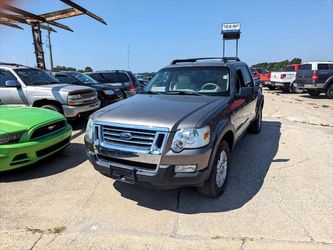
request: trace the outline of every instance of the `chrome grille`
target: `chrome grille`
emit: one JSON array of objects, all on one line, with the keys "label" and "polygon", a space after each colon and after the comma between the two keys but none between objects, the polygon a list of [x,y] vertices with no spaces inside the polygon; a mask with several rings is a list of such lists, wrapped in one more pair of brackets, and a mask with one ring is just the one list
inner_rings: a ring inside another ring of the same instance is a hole
[{"label": "chrome grille", "polygon": [[165,133],[167,130],[162,131],[155,128],[137,127],[128,127],[130,126],[123,127],[111,125],[101,125],[101,138],[104,142],[113,146],[126,148],[135,149],[147,152],[160,151],[165,137]]}]

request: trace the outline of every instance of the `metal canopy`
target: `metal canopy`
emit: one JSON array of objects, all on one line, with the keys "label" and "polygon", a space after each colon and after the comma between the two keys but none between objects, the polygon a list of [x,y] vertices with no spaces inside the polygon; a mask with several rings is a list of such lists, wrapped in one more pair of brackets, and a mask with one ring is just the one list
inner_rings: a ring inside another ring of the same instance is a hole
[{"label": "metal canopy", "polygon": [[[2,8],[13,13],[0,12],[0,25],[4,25],[10,27],[20,29],[24,29],[17,24],[27,24],[31,26],[32,30],[33,39],[34,43],[37,67],[45,69],[45,64],[43,48],[42,44],[41,29],[46,29],[49,33],[49,40],[50,38],[50,32],[57,32],[50,25],[73,32],[73,31],[70,27],[55,21],[62,19],[82,15],[87,15],[96,20],[106,25],[108,24],[100,17],[91,12],[79,5],[70,0],[59,0],[62,2],[70,6],[71,8],[60,10],[39,15],[37,15],[11,5],[4,4]],[[51,44],[49,44],[50,54],[52,53],[51,48]],[[50,62],[53,69],[53,62]],[[52,55],[49,56],[52,58]]]}]

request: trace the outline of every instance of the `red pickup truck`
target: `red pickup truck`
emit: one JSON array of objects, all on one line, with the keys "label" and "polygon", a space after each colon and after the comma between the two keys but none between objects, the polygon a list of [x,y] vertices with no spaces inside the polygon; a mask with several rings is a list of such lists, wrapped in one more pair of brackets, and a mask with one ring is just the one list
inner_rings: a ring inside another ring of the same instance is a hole
[{"label": "red pickup truck", "polygon": [[252,76],[253,75],[254,75],[258,77],[262,82],[264,86],[268,84],[270,80],[271,75],[270,71],[266,70],[268,69],[263,68],[259,68],[251,67]]}]

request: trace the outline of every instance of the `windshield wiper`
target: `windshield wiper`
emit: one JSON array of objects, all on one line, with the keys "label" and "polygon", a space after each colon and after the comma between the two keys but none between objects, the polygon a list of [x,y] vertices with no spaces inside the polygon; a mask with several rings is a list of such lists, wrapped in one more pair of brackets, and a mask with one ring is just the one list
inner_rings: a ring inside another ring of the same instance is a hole
[{"label": "windshield wiper", "polygon": [[194,91],[168,91],[166,92],[165,93],[165,94],[176,95],[192,95],[201,96],[203,95],[199,93]]},{"label": "windshield wiper", "polygon": [[154,94],[159,95],[163,93],[151,91],[150,90],[148,91],[141,92],[141,94]]}]

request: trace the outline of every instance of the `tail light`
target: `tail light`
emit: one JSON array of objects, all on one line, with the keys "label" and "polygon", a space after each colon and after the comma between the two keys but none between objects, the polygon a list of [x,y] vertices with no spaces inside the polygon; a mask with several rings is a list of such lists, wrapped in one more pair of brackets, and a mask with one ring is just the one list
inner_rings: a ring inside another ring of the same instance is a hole
[{"label": "tail light", "polygon": [[136,90],[136,86],[132,83],[131,82],[130,89],[131,91],[135,91]]},{"label": "tail light", "polygon": [[318,80],[319,77],[317,71],[314,71],[312,77],[313,82],[314,81]]},{"label": "tail light", "polygon": [[280,77],[280,79],[284,79],[286,76],[286,74],[281,74]]}]

